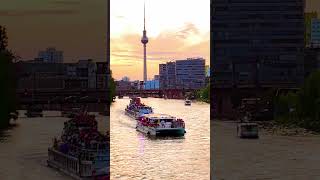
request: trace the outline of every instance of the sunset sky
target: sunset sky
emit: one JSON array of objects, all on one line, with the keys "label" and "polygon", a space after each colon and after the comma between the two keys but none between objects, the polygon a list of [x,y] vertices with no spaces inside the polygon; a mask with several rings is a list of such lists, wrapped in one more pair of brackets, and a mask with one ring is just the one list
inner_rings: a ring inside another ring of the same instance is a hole
[{"label": "sunset sky", "polygon": [[0,25],[6,26],[9,38],[9,47],[20,56],[24,59],[32,59],[37,56],[39,50],[43,50],[50,46],[53,46],[60,50],[64,51],[65,60],[70,62],[80,59],[92,58],[101,61],[106,61],[106,31],[107,13],[106,0],[19,0],[1,0],[0,11]]},{"label": "sunset sky", "polygon": [[[202,57],[206,59],[206,64],[210,64],[210,41],[210,0],[145,0],[146,4],[146,28],[149,41],[147,45],[147,63],[148,79],[152,79],[154,75],[158,74],[158,64],[166,62],[170,60],[183,59],[190,57]],[[143,80],[143,47],[140,41],[142,36],[143,26],[143,8],[144,0],[111,0],[111,20],[110,24],[111,28],[111,68],[113,75],[116,79],[120,79],[127,75],[131,80]]]}]

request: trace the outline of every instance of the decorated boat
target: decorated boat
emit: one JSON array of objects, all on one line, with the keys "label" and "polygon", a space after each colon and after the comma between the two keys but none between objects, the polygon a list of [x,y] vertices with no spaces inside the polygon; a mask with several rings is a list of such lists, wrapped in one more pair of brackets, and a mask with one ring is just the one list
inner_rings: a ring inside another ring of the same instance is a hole
[{"label": "decorated boat", "polygon": [[110,145],[109,141],[110,141],[109,133],[107,131],[106,135],[101,134],[97,129],[97,122],[94,115],[90,115],[86,113],[82,113],[77,115],[73,119],[69,120],[64,123],[64,128],[60,139],[54,138],[52,146],[48,148],[48,158],[47,162],[48,166],[59,170],[77,179],[91,179],[95,178],[104,179],[109,179],[110,156],[109,149]]},{"label": "decorated boat", "polygon": [[149,106],[146,105],[142,103],[141,102],[140,98],[132,98],[130,101],[129,105],[127,106],[125,110],[125,114],[135,119],[137,119],[142,116],[146,114],[151,114],[153,113],[153,109]]},{"label": "decorated boat", "polygon": [[141,117],[140,117],[137,123],[136,129],[141,132],[151,136],[182,136],[186,133],[185,128],[185,123],[182,119],[178,119],[175,117],[169,115],[163,114],[147,114]]}]

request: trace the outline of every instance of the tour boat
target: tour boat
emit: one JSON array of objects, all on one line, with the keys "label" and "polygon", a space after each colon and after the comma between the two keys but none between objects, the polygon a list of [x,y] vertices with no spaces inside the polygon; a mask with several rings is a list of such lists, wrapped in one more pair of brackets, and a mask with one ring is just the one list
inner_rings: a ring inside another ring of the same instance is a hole
[{"label": "tour boat", "polygon": [[141,117],[140,117],[137,123],[136,129],[141,132],[151,136],[182,136],[186,133],[185,128],[185,124],[183,120],[169,115],[163,114],[147,114]]},{"label": "tour boat", "polygon": [[153,113],[153,109],[151,107],[147,106],[144,104],[142,104],[140,98],[132,98],[130,101],[129,105],[127,106],[125,110],[125,114],[135,119],[137,119],[143,115],[145,114],[149,114]]},{"label": "tour boat", "polygon": [[70,120],[65,122],[63,132],[61,137],[58,141],[55,137],[52,147],[48,147],[48,158],[47,162],[48,166],[59,170],[64,173],[73,177],[77,179],[83,179],[102,178],[109,179],[110,171],[109,172],[110,162],[110,154],[109,152],[110,142],[109,134],[103,135],[97,130],[97,122],[94,116],[84,113],[78,115],[74,118]]},{"label": "tour boat", "polygon": [[185,104],[186,106],[190,106],[191,104],[191,100],[187,100],[189,99],[185,100]]},{"label": "tour boat", "polygon": [[240,123],[238,123],[237,128],[237,133],[238,137],[243,138],[259,138],[258,131],[258,125],[256,123],[242,122]]}]

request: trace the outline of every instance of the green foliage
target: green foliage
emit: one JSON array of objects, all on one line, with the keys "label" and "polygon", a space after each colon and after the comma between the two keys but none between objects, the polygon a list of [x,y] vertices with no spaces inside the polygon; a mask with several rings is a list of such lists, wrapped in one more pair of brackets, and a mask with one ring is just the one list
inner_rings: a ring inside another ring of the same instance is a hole
[{"label": "green foliage", "polygon": [[209,103],[210,101],[210,82],[205,88],[201,89],[197,92],[197,99],[200,99],[198,100],[203,101]]},{"label": "green foliage", "polygon": [[307,78],[303,87],[297,94],[291,93],[286,94],[288,95],[282,95],[277,99],[276,106],[276,117],[281,120],[286,119],[286,124],[292,124],[312,130],[316,131],[320,131],[320,71],[313,73]]},{"label": "green foliage", "polygon": [[109,91],[110,89],[109,98],[109,102],[112,103],[113,101],[114,96],[115,98],[116,92],[116,85],[113,77],[112,76],[112,72],[110,72],[109,83]]}]

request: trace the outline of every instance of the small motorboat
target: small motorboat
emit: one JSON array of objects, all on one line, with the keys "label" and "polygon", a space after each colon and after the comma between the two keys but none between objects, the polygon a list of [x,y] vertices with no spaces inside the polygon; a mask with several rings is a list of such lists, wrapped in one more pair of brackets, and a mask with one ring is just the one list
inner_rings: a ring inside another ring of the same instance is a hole
[{"label": "small motorboat", "polygon": [[189,99],[185,100],[185,104],[186,106],[190,106],[191,104],[191,100],[187,100]]}]

